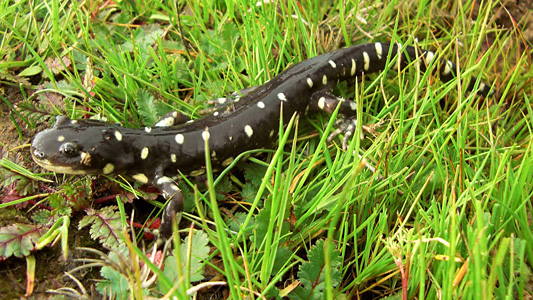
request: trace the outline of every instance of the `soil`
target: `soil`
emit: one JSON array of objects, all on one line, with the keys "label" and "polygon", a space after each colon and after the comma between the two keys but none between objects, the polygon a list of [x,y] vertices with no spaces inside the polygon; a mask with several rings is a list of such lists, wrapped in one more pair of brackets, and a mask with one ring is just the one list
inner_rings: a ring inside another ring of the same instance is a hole
[{"label": "soil", "polygon": [[[27,259],[11,257],[4,261],[0,261],[0,294],[2,299],[17,299],[21,298],[32,299],[41,299],[50,297],[46,290],[69,286],[75,288],[74,283],[65,276],[65,272],[72,269],[78,265],[74,259],[88,256],[76,248],[80,246],[91,247],[98,247],[97,243],[91,239],[87,230],[77,231],[74,225],[69,228],[69,247],[68,258],[65,262],[59,245],[50,246],[33,253],[35,260],[35,279],[33,292],[31,296],[25,298],[27,277]],[[36,169],[31,160],[29,153],[31,138],[41,127],[31,130],[13,113],[11,108],[5,104],[0,104],[0,152],[4,152],[4,157],[13,161],[15,157],[24,157],[21,162],[25,168]],[[29,216],[28,209],[18,209],[12,206],[0,210],[0,227],[18,223],[28,223]],[[0,90],[5,98],[14,106],[23,100],[23,95],[18,87],[6,86],[0,86]],[[79,278],[95,278],[98,274],[93,271],[91,273],[77,274]],[[0,201],[4,198],[7,189],[0,189]],[[13,122],[12,118],[18,123]]]}]

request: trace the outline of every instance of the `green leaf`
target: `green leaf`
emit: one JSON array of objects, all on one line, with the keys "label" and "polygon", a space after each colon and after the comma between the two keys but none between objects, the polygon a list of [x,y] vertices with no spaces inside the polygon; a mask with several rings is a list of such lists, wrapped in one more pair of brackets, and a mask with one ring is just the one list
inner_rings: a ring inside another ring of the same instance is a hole
[{"label": "green leaf", "polygon": [[138,48],[145,53],[147,53],[147,48],[155,43],[159,37],[163,35],[164,31],[158,24],[150,24],[152,25],[143,26],[136,29],[133,34],[134,44],[128,40],[120,46],[123,51],[132,51],[136,48]]},{"label": "green leaf", "polygon": [[250,182],[255,186],[260,186],[262,183],[263,178],[267,169],[267,167],[262,165],[254,164],[248,164],[247,163],[245,171],[244,169],[244,174],[246,181],[246,182]]},{"label": "green leaf", "polygon": [[204,278],[203,273],[203,266],[202,262],[209,256],[209,252],[210,250],[208,246],[209,240],[206,233],[202,231],[195,231],[192,238],[192,243],[190,240],[190,236],[187,236],[184,243],[180,245],[180,249],[181,261],[185,262],[187,259],[187,252],[190,244],[190,249],[192,249],[190,261],[190,267],[191,281],[199,281]]},{"label": "green leaf", "polygon": [[[312,247],[308,253],[308,262],[303,263],[299,268],[298,277],[302,285],[298,287],[288,296],[292,299],[324,299],[325,270],[324,241],[320,240]],[[339,269],[342,264],[342,259],[339,251],[334,250],[329,254],[331,265],[331,274],[333,287],[338,286],[342,279],[342,275]]]},{"label": "green leaf", "polygon": [[37,223],[42,224],[46,224],[53,220],[52,217],[52,212],[49,212],[51,211],[44,209],[40,209],[42,210],[38,210],[32,215],[32,219]]},{"label": "green leaf", "polygon": [[80,229],[90,224],[90,234],[93,239],[98,239],[102,245],[109,248],[116,249],[123,243],[119,237],[118,232],[122,230],[122,225],[120,216],[117,206],[108,206],[99,210],[89,209],[87,211],[88,215],[81,220],[78,227]]},{"label": "green leaf", "polygon": [[169,22],[170,21],[168,15],[166,15],[162,13],[155,13],[150,16],[150,20],[157,20]]},{"label": "green leaf", "polygon": [[227,192],[231,191],[233,187],[232,183],[227,176],[225,176],[217,183],[216,188],[217,193],[216,194],[217,201],[222,201],[226,199],[227,197]]},{"label": "green leaf", "polygon": [[109,280],[106,280],[96,283],[96,289],[103,295],[109,295],[111,299],[128,299],[129,295],[129,288],[127,279],[121,274],[110,267],[105,266],[100,270],[101,276]]},{"label": "green leaf", "polygon": [[149,126],[156,123],[157,115],[156,108],[154,104],[154,98],[147,90],[140,88],[137,92],[137,101],[139,113],[142,119],[143,124]]},{"label": "green leaf", "polygon": [[219,41],[224,49],[230,51],[228,52],[232,52],[239,48],[241,44],[240,39],[240,33],[237,27],[234,23],[225,23],[221,33]]},{"label": "green leaf", "polygon": [[65,197],[62,196],[62,192],[60,191],[59,191],[49,195],[47,199],[51,207],[55,209],[55,210],[59,210],[63,208],[68,207],[67,201],[66,201]]},{"label": "green leaf", "polygon": [[25,77],[33,76],[38,74],[42,72],[42,68],[40,66],[36,65],[35,66],[31,66],[27,68],[26,68],[19,73],[18,76]]},{"label": "green leaf", "polygon": [[290,260],[293,255],[293,253],[289,248],[285,247],[280,247],[277,251],[276,256],[274,261],[274,265],[272,270],[272,274],[275,274],[281,271],[282,268],[286,266],[286,264],[290,263]]},{"label": "green leaf", "polygon": [[89,207],[93,198],[91,186],[91,177],[87,176],[68,184],[64,186],[62,195],[67,198],[69,207],[73,208],[77,211],[82,210]]},{"label": "green leaf", "polygon": [[[192,238],[192,245],[188,236],[186,237],[184,242],[180,246],[180,259],[182,265],[178,268],[181,268],[181,274],[190,273],[190,281],[192,282],[204,280],[203,271],[204,266],[203,261],[208,258],[210,250],[208,246],[209,241],[206,233],[202,231],[195,231]],[[175,282],[181,278],[178,278],[179,273],[176,259],[173,255],[166,258],[164,263],[165,267],[164,272],[165,276],[174,282]],[[190,260],[189,270],[186,269],[186,264],[189,259],[187,256],[190,243],[191,244],[190,248],[192,249]]]},{"label": "green leaf", "polygon": [[[227,220],[229,229],[236,232],[240,231],[241,228],[247,216],[247,213],[243,212],[236,212],[233,218]],[[254,222],[249,222],[248,227],[244,232],[245,236],[249,235],[251,231],[255,226]]]},{"label": "green leaf", "polygon": [[45,233],[41,225],[18,224],[14,224],[6,227],[0,228],[0,260],[4,260],[12,256],[19,257],[19,258],[30,255],[31,251],[36,250],[36,245],[40,237]]},{"label": "green leaf", "polygon": [[245,201],[252,201],[255,197],[259,188],[262,183],[262,180],[266,170],[265,166],[254,164],[246,164],[246,168],[244,170],[244,175],[246,180],[242,192],[242,196]]},{"label": "green leaf", "polygon": [[267,233],[269,226],[271,212],[270,211],[270,206],[265,206],[264,208],[260,210],[258,214],[255,217],[255,229],[254,227],[255,235],[255,240],[258,241],[263,241]]},{"label": "green leaf", "polygon": [[[130,294],[128,282],[127,278],[118,271],[109,266],[105,266],[101,268],[100,273],[105,280],[101,281],[96,284],[96,289],[103,295],[107,295],[109,299],[128,299]],[[118,255],[112,250],[109,255],[109,259],[116,262],[120,261]]]}]

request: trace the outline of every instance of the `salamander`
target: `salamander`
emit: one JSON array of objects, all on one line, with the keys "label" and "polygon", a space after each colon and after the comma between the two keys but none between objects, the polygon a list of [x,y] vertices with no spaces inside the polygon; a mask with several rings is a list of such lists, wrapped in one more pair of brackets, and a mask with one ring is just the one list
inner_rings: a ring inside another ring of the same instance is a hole
[{"label": "salamander", "polygon": [[[305,114],[309,110],[320,110],[332,113],[339,105],[339,120],[336,124],[336,129],[329,138],[333,138],[340,133],[344,133],[343,148],[347,148],[347,139],[354,133],[356,126],[356,103],[339,98],[329,92],[341,81],[352,80],[358,76],[383,70],[388,61],[402,69],[413,63],[424,73],[435,57],[435,53],[410,46],[377,42],[344,48],[308,59],[292,66],[262,85],[244,90],[241,97],[217,99],[224,104],[203,118],[181,124],[177,111],[170,113],[154,126],[141,129],[133,129],[94,120],[72,120],[64,116],[58,116],[54,126],[37,134],[32,142],[31,153],[34,160],[44,168],[54,172],[70,174],[118,174],[128,176],[142,183],[154,185],[169,201],[164,211],[160,231],[160,236],[167,237],[171,234],[170,219],[183,209],[183,195],[172,178],[178,174],[201,175],[205,162],[205,142],[208,141],[214,166],[223,167],[229,165],[238,154],[247,150],[272,146],[277,138],[280,114],[286,123],[294,113]],[[453,80],[458,69],[452,61],[442,59],[435,64],[434,72],[445,82]],[[476,84],[476,78],[472,77],[467,90],[473,90],[476,86],[478,95],[487,96],[491,89],[483,83]]]}]

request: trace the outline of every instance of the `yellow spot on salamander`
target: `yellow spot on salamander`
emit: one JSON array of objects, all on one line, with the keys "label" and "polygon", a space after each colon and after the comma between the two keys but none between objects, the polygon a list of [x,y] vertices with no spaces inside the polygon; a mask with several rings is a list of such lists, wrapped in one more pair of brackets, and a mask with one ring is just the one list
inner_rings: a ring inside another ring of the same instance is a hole
[{"label": "yellow spot on salamander", "polygon": [[122,141],[122,137],[123,139],[121,132],[119,131],[115,131],[115,133],[114,133],[116,138],[118,141]]},{"label": "yellow spot on salamander", "polygon": [[321,97],[318,101],[318,107],[322,110],[324,109],[325,105],[325,97]]},{"label": "yellow spot on salamander", "polygon": [[177,134],[175,137],[176,142],[179,144],[183,144],[184,142],[184,135],[182,134]]},{"label": "yellow spot on salamander", "polygon": [[133,175],[132,178],[144,184],[148,183],[148,179],[146,175],[142,173],[140,173]]},{"label": "yellow spot on salamander", "polygon": [[426,54],[426,64],[429,65],[433,59],[434,57],[434,53],[431,51],[427,51]]},{"label": "yellow spot on salamander", "polygon": [[246,134],[249,138],[253,135],[253,130],[251,126],[250,125],[246,125],[244,128],[244,130]]},{"label": "yellow spot on salamander", "polygon": [[158,127],[169,127],[174,125],[174,123],[175,119],[172,117],[166,117],[158,122],[155,126]]},{"label": "yellow spot on salamander", "polygon": [[367,52],[363,52],[364,68],[365,71],[368,71],[369,70],[370,58]]},{"label": "yellow spot on salamander", "polygon": [[114,166],[112,163],[107,163],[109,164],[106,164],[102,171],[104,175],[105,174],[109,174],[113,172],[115,167]]},{"label": "yellow spot on salamander", "polygon": [[382,55],[382,47],[381,43],[377,42],[379,43],[375,43],[375,48],[376,54],[379,60],[380,59],[381,61]]},{"label": "yellow spot on salamander", "polygon": [[443,73],[445,75],[449,75],[451,71],[452,66],[453,68],[453,64],[450,60],[446,61],[446,65],[444,70]]},{"label": "yellow spot on salamander", "polygon": [[141,159],[143,159],[143,160],[147,158],[149,154],[149,149],[148,147],[144,147],[141,151]]}]

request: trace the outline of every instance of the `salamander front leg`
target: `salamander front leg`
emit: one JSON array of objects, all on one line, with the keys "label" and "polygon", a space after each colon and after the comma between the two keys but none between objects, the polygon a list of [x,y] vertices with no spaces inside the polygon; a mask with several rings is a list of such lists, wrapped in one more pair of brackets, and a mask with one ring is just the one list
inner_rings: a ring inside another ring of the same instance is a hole
[{"label": "salamander front leg", "polygon": [[335,129],[328,137],[328,142],[340,134],[344,134],[342,141],[342,147],[345,151],[348,147],[348,140],[355,132],[357,123],[356,114],[356,103],[353,101],[347,101],[343,98],[340,98],[328,92],[322,91],[318,91],[312,95],[310,103],[310,109],[323,111],[332,114],[339,105],[338,117],[334,124]]},{"label": "salamander front leg", "polygon": [[354,115],[355,117],[357,107],[355,101],[348,101],[344,98],[338,97],[328,92],[324,91],[319,91],[314,93],[311,97],[310,104],[310,109],[316,111],[322,111],[326,112],[330,114],[334,112],[338,105],[340,105],[339,114],[346,115]]},{"label": "salamander front leg", "polygon": [[164,198],[168,200],[163,212],[161,225],[159,229],[159,237],[163,239],[169,239],[172,235],[172,220],[175,219],[178,224],[181,217],[181,213],[183,209],[184,203],[184,198],[182,192],[172,179],[168,177],[161,175],[156,175],[156,176],[152,183],[162,194]]}]

